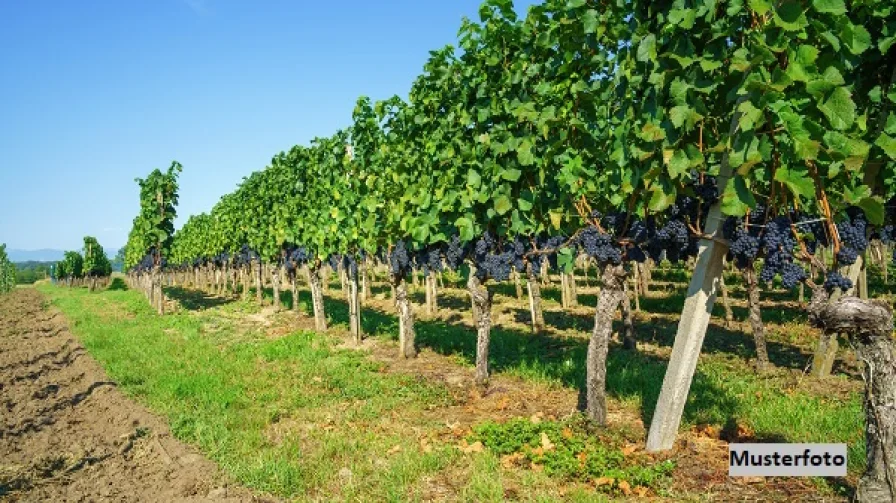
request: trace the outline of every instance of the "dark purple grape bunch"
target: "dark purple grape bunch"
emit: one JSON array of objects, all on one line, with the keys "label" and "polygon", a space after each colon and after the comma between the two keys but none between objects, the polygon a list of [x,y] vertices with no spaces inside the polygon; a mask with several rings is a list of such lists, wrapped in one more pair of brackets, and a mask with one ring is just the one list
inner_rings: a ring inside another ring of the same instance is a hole
[{"label": "dark purple grape bunch", "polygon": [[294,272],[303,265],[307,263],[310,257],[306,248],[302,247],[291,247],[286,250],[284,263],[288,271]]},{"label": "dark purple grape bunch", "polygon": [[356,277],[358,273],[358,261],[356,257],[352,254],[346,254],[341,256],[341,261],[343,269],[348,273],[349,277]]},{"label": "dark purple grape bunch", "polygon": [[410,255],[404,240],[399,240],[392,249],[391,253],[389,255],[390,272],[393,276],[400,277],[406,276],[412,272],[412,265]]},{"label": "dark purple grape bunch", "polygon": [[855,263],[859,254],[865,251],[868,245],[867,233],[868,227],[864,214],[859,208],[852,207],[847,210],[847,214],[848,218],[842,221],[837,224],[837,230],[840,240],[840,248],[836,256],[838,265],[850,265]]},{"label": "dark purple grape bunch", "polygon": [[728,253],[729,261],[733,262],[738,269],[745,269],[751,267],[758,256],[760,251],[760,240],[758,236],[750,232],[748,228],[744,226],[740,223],[740,219],[733,217],[729,217],[723,225],[723,234],[731,242]]},{"label": "dark purple grape bunch", "polygon": [[503,246],[492,236],[490,232],[486,231],[479,239],[475,241],[473,252],[471,258],[476,268],[476,276],[482,281],[489,279],[497,281],[506,281],[510,277],[514,260],[514,253],[513,246]]},{"label": "dark purple grape bunch", "polygon": [[259,255],[246,244],[243,244],[240,248],[234,258],[235,265],[240,266],[245,266],[250,264],[257,260]]},{"label": "dark purple grape bunch", "polygon": [[440,244],[432,244],[414,253],[412,257],[414,265],[428,275],[431,272],[441,272],[443,268],[442,260],[443,246]]},{"label": "dark purple grape bunch", "polygon": [[445,245],[444,250],[445,263],[448,269],[457,271],[464,261],[468,256],[470,252],[470,247],[468,243],[463,243],[458,235],[454,235],[449,242]]},{"label": "dark purple grape bunch", "polygon": [[576,242],[581,248],[585,254],[594,259],[600,267],[608,264],[617,265],[621,263],[623,259],[622,248],[616,241],[613,236],[601,231],[600,229],[593,225],[586,228],[578,234]]},{"label": "dark purple grape bunch", "polygon": [[829,294],[838,288],[844,292],[852,288],[853,284],[849,278],[845,277],[836,271],[832,271],[827,274],[823,287]]}]

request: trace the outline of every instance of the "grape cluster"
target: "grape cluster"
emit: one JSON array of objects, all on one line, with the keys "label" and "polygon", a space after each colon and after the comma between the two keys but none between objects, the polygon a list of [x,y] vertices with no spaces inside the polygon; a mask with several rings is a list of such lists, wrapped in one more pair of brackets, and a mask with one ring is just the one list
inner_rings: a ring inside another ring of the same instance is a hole
[{"label": "grape cluster", "polygon": [[499,281],[506,281],[510,276],[513,264],[516,260],[516,256],[514,248],[512,245],[501,247],[495,238],[487,231],[475,243],[473,252],[471,257],[476,267],[476,275],[482,282],[489,278]]},{"label": "grape cluster", "polygon": [[[789,216],[778,216],[767,223],[761,238],[761,248],[765,256],[765,260],[760,275],[760,281],[769,282],[773,280],[776,275],[782,275],[782,280],[787,275],[787,284],[791,284],[792,280],[798,276],[794,267],[801,269],[793,263],[793,252],[796,242],[792,233]],[[791,287],[796,285],[801,279],[792,283]]]},{"label": "grape cluster", "polygon": [[841,243],[841,246],[837,254],[837,262],[841,265],[850,265],[856,262],[859,253],[863,252],[868,247],[868,242],[866,234],[867,230],[867,223],[861,210],[853,207],[847,210],[849,218],[838,223],[837,228]]},{"label": "grape cluster", "polygon": [[808,278],[806,271],[801,267],[795,263],[791,262],[786,262],[781,270],[782,286],[787,289],[792,289]]},{"label": "grape cluster", "polygon": [[718,188],[716,178],[709,176],[704,176],[702,182],[699,181],[699,175],[694,183],[694,190],[697,197],[702,203],[706,209],[718,200]]},{"label": "grape cluster", "polygon": [[458,235],[454,235],[451,240],[447,243],[444,253],[447,267],[452,270],[457,270],[469,254],[469,246],[461,241]]},{"label": "grape cluster", "polygon": [[841,265],[850,265],[854,264],[857,260],[858,256],[858,252],[854,249],[850,247],[846,246],[842,246],[836,255],[837,263]]},{"label": "grape cluster", "polygon": [[608,214],[601,219],[601,225],[606,231],[614,236],[620,235],[624,232],[626,224],[628,220],[628,215],[625,213],[614,212]]},{"label": "grape cluster", "polygon": [[653,238],[654,242],[653,246],[649,246],[648,249],[654,261],[659,261],[661,253],[664,250],[668,259],[672,262],[677,262],[684,259],[693,254],[694,251],[686,224],[680,219],[670,219],[658,230]]},{"label": "grape cluster", "polygon": [[579,234],[576,241],[588,256],[596,260],[600,266],[607,264],[619,265],[622,261],[622,251],[614,238],[594,226],[589,226]]},{"label": "grape cluster", "polygon": [[239,266],[243,266],[248,265],[255,261],[259,258],[257,253],[248,246],[249,245],[244,244],[238,251],[234,258],[235,265]]},{"label": "grape cluster", "polygon": [[330,268],[334,271],[338,269],[340,264],[342,261],[342,256],[338,254],[333,254],[328,257],[328,261]]},{"label": "grape cluster", "polygon": [[893,224],[885,225],[878,229],[876,236],[885,244],[889,244],[894,241],[894,238],[896,238],[896,228]]},{"label": "grape cluster", "polygon": [[212,262],[218,267],[222,267],[230,262],[230,254],[226,252],[223,252],[212,258]]},{"label": "grape cluster", "polygon": [[399,240],[393,248],[389,257],[390,271],[393,276],[405,276],[411,272],[411,262],[408,250],[403,240]]},{"label": "grape cluster", "polygon": [[[731,242],[729,252],[737,268],[743,269],[752,266],[760,251],[760,239],[756,236],[750,233],[748,230],[741,227],[734,230],[732,235],[726,235]],[[728,221],[736,222],[735,218],[729,218]]]},{"label": "grape cluster", "polygon": [[349,277],[355,277],[358,273],[358,263],[355,257],[350,254],[346,254],[341,257],[342,267],[343,265],[344,270],[348,273]]},{"label": "grape cluster", "polygon": [[724,222],[722,227],[725,237],[730,240],[729,257],[739,269],[752,268],[755,261],[760,255],[764,257],[763,266],[759,274],[760,282],[769,283],[780,275],[784,288],[791,289],[807,278],[806,271],[794,261],[793,253],[797,242],[793,235],[791,225],[793,215],[775,217],[768,221],[769,216],[763,206],[758,205],[747,219],[748,225],[743,225],[740,219],[730,217]]},{"label": "grape cluster", "polygon": [[442,271],[442,245],[436,244],[427,247],[416,252],[413,256],[413,262],[416,267],[420,269],[426,274],[428,274],[433,271],[438,272]]},{"label": "grape cluster", "polygon": [[827,274],[824,284],[824,289],[830,293],[835,289],[839,288],[844,292],[852,288],[852,282],[850,279],[843,276],[838,271],[832,271]]},{"label": "grape cluster", "polygon": [[303,247],[295,247],[286,249],[285,264],[288,271],[295,271],[304,264],[307,263],[310,257],[307,250]]},{"label": "grape cluster", "polygon": [[650,230],[645,222],[637,218],[636,220],[632,221],[627,232],[626,236],[636,244],[644,244],[649,238],[650,234]]}]

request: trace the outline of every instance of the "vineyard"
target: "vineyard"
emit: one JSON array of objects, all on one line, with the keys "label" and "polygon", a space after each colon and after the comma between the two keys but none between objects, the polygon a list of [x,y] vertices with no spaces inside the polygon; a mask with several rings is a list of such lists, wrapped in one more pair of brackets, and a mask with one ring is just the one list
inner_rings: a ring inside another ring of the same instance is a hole
[{"label": "vineyard", "polygon": [[6,248],[5,244],[0,244],[0,294],[6,293],[15,288],[16,282],[16,270],[15,265],[11,263],[6,252]]},{"label": "vineyard", "polygon": [[87,286],[91,292],[100,287],[108,286],[111,273],[111,264],[102,247],[94,237],[88,236],[84,238],[84,247],[81,252],[77,251],[66,251],[63,260],[56,263],[54,267],[54,277],[56,281],[69,287],[78,286]]},{"label": "vineyard", "polygon": [[[213,206],[177,228],[180,162],[136,180],[141,201],[124,250],[125,283],[110,280],[111,265],[95,237],[55,266],[56,284],[108,290],[103,305],[126,315],[91,311],[89,297],[47,288],[46,293],[94,332],[88,349],[117,364],[108,370],[177,421],[171,428],[200,447],[241,483],[282,497],[333,489],[328,481],[308,480],[275,463],[245,467],[234,454],[233,423],[268,430],[283,423],[278,406],[362,423],[389,411],[410,438],[429,427],[427,412],[462,407],[443,387],[462,382],[470,425],[451,439],[463,455],[490,452],[496,464],[610,496],[694,496],[671,489],[697,461],[669,454],[694,445],[693,427],[720,441],[814,441],[849,442],[850,476],[824,495],[871,502],[896,501],[896,363],[890,266],[896,259],[896,29],[896,7],[884,0],[598,2],[590,0],[547,0],[520,16],[510,0],[488,0],[459,28],[457,45],[434,49],[407,97],[358,98],[347,128],[279,153]],[[441,470],[436,442],[424,434],[419,455],[390,466],[412,481]],[[339,489],[345,498],[407,499],[409,492],[379,493],[395,481],[381,481],[364,467],[370,480]],[[204,363],[202,383],[177,384],[169,395],[152,386],[192,364],[186,355]],[[509,401],[478,417],[475,404],[501,394],[545,404],[551,417]],[[442,495],[414,491],[416,499],[528,499],[506,490],[496,498],[454,489]],[[756,498],[814,498],[820,494],[784,484]],[[0,294],[14,286],[14,271],[0,247]],[[780,398],[780,416],[761,416],[763,393]],[[281,452],[253,436],[241,440],[277,460]],[[335,412],[347,395],[375,409]],[[395,458],[410,447],[367,438]],[[196,418],[173,397],[199,395]],[[701,349],[734,353],[729,361],[712,354],[702,375]],[[143,292],[150,306],[133,307],[125,289]],[[233,338],[214,348],[202,337],[222,331]],[[124,325],[118,331],[93,326],[93,316]],[[209,394],[225,394],[229,403],[216,413]],[[720,409],[741,409],[748,426]],[[147,324],[151,338],[123,319]],[[640,418],[625,407],[637,395]],[[738,394],[723,392],[726,379]]]}]

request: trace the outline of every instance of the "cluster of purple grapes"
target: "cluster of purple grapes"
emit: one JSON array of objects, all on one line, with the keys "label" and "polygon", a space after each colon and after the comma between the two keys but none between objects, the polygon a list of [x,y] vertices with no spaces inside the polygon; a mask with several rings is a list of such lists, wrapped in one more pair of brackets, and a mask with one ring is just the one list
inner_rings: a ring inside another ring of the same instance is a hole
[{"label": "cluster of purple grapes", "polygon": [[517,248],[513,242],[506,243],[502,246],[487,230],[475,243],[470,257],[476,268],[476,275],[482,282],[489,278],[498,281],[506,281],[510,276],[514,265],[522,266],[522,254],[517,255]]},{"label": "cluster of purple grapes", "polygon": [[[602,228],[590,227],[581,232],[576,244],[580,246],[586,254],[595,259],[600,264],[617,264],[623,261],[643,262],[649,257],[658,262],[665,258],[672,262],[677,262],[697,254],[699,242],[696,237],[691,236],[686,223],[697,217],[702,206],[717,200],[717,194],[713,189],[714,181],[698,185],[703,189],[701,193],[711,199],[705,201],[682,195],[668,211],[669,218],[658,229],[655,218],[651,216],[644,220],[625,213],[613,213],[603,216],[597,212],[592,212],[592,217],[599,220]],[[705,180],[713,180],[709,176]]]},{"label": "cluster of purple grapes", "polygon": [[404,241],[400,239],[395,245],[389,255],[390,272],[394,276],[405,276],[412,271],[412,265],[409,252]]},{"label": "cluster of purple grapes", "polygon": [[304,264],[307,263],[310,257],[306,248],[302,247],[291,247],[286,250],[284,259],[284,263],[288,271],[293,272],[295,271]]},{"label": "cluster of purple grapes", "polygon": [[346,254],[341,256],[341,260],[344,270],[348,273],[349,277],[355,277],[358,273],[358,262],[356,256],[352,254]]},{"label": "cluster of purple grapes", "polygon": [[245,243],[237,252],[234,258],[234,264],[239,267],[251,264],[259,259],[258,254],[247,245]]},{"label": "cluster of purple grapes", "polygon": [[839,287],[843,292],[848,290],[853,287],[851,279],[842,276],[838,271],[832,271],[827,274],[823,285],[824,289],[830,292]]},{"label": "cluster of purple grapes", "polygon": [[744,226],[739,218],[730,217],[723,223],[723,232],[726,238],[730,240],[729,257],[739,269],[752,268],[755,261],[761,254],[764,258],[763,266],[759,275],[759,281],[766,283],[772,282],[776,276],[780,276],[784,287],[791,289],[807,278],[805,270],[794,261],[793,251],[797,244],[791,229],[791,218],[787,216],[778,216],[763,224],[768,216],[765,207],[758,205],[747,219],[748,224]]},{"label": "cluster of purple grapes", "polygon": [[339,254],[333,254],[328,257],[328,264],[333,271],[338,270],[343,257]]},{"label": "cluster of purple grapes", "polygon": [[599,265],[611,264],[616,265],[622,263],[623,257],[621,248],[614,237],[608,234],[603,232],[595,226],[589,226],[578,234],[576,242],[588,256],[596,260]]},{"label": "cluster of purple grapes", "polygon": [[718,200],[719,195],[717,181],[715,177],[709,176],[704,176],[702,182],[700,179],[699,174],[692,172],[693,188],[697,198],[701,201],[703,213],[708,213],[709,207]]},{"label": "cluster of purple grapes", "polygon": [[443,269],[442,259],[443,245],[439,244],[435,244],[420,250],[413,254],[413,261],[416,267],[423,271],[426,275],[433,271],[436,272],[441,272]]},{"label": "cluster of purple grapes", "polygon": [[790,289],[806,278],[805,270],[793,262],[793,252],[796,245],[796,241],[792,233],[789,216],[778,216],[767,223],[761,237],[761,247],[765,257],[762,269],[759,276],[760,281],[770,283],[776,276],[780,275],[782,279],[782,285],[786,288]]},{"label": "cluster of purple grapes", "polygon": [[[759,237],[752,234],[746,229],[742,227],[737,227],[729,237],[731,244],[729,251],[729,260],[732,259],[738,269],[744,269],[751,266],[759,254],[760,246],[760,241]],[[726,222],[736,222],[736,218],[728,218]]]},{"label": "cluster of purple grapes", "polygon": [[661,257],[662,251],[665,251],[667,259],[674,263],[685,259],[690,256],[696,255],[697,249],[697,240],[691,237],[684,220],[680,218],[671,218],[662,227],[658,229],[652,239],[653,243],[648,248],[652,258],[657,262]]},{"label": "cluster of purple grapes", "polygon": [[154,253],[150,250],[133,269],[137,272],[145,272],[149,271],[153,268],[154,262]]},{"label": "cluster of purple grapes", "polygon": [[[152,246],[136,265],[131,268],[131,272],[147,272],[152,270],[155,264],[156,248]],[[163,269],[168,267],[168,261],[163,256],[161,259],[161,266]]]},{"label": "cluster of purple grapes", "polygon": [[445,245],[444,250],[445,262],[448,268],[452,270],[457,270],[461,265],[469,253],[469,245],[461,242],[459,235],[454,235],[451,240]]},{"label": "cluster of purple grapes", "polygon": [[887,224],[879,228],[876,235],[884,244],[889,244],[895,240],[896,240],[896,226],[891,224]]},{"label": "cluster of purple grapes", "polygon": [[212,263],[218,267],[223,267],[224,265],[229,263],[230,259],[230,254],[226,252],[222,252],[211,259]]},{"label": "cluster of purple grapes", "polygon": [[850,265],[855,263],[859,254],[867,248],[868,242],[866,235],[867,229],[867,223],[861,210],[855,208],[851,208],[847,211],[849,218],[838,223],[837,228],[841,243],[840,249],[837,254],[837,262],[841,265]]}]

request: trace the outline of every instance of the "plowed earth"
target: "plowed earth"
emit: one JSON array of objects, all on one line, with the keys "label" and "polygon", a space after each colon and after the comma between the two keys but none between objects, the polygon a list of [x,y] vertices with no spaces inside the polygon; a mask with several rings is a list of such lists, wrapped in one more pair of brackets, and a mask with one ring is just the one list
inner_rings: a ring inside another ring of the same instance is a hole
[{"label": "plowed earth", "polygon": [[173,438],[164,422],[124,395],[72,335],[62,314],[46,305],[39,292],[31,289],[21,289],[0,297],[0,501],[258,501],[246,489],[226,486],[216,466],[192,449]]}]

